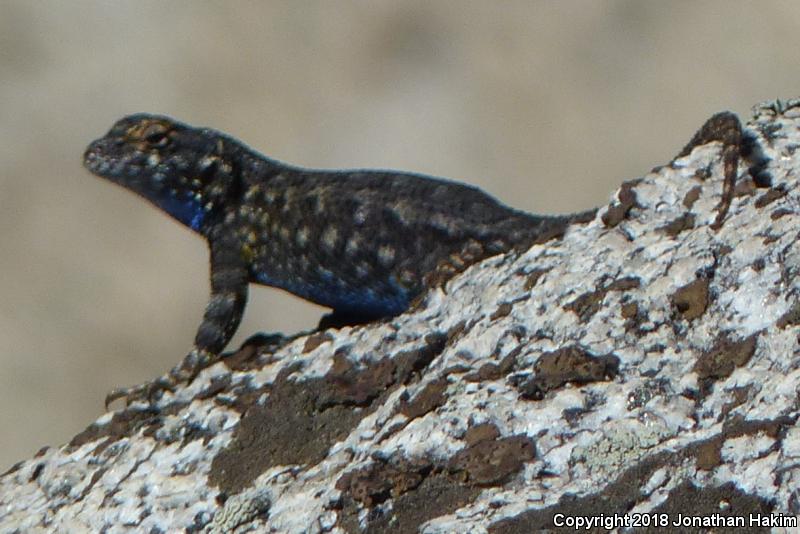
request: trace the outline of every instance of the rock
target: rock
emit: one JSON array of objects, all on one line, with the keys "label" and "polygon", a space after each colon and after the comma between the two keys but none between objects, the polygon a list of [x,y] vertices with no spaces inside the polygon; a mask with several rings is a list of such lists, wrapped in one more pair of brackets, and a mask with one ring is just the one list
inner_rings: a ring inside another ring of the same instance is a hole
[{"label": "rock", "polygon": [[716,526],[716,532],[731,532],[739,520],[749,533],[790,526],[800,512],[800,432],[797,426],[800,384],[800,245],[800,194],[795,177],[800,173],[800,102],[758,106],[748,128],[770,161],[755,182],[741,165],[737,196],[720,230],[710,229],[722,188],[718,143],[709,144],[624,186],[590,223],[574,226],[563,239],[538,245],[523,253],[490,258],[426,295],[412,311],[390,320],[290,338],[268,337],[202,372],[192,384],[165,395],[152,405],[136,404],[101,417],[64,447],[46,449],[0,476],[0,532],[56,531],[241,532],[532,532],[565,526],[597,532],[614,521],[635,522],[653,532]]}]

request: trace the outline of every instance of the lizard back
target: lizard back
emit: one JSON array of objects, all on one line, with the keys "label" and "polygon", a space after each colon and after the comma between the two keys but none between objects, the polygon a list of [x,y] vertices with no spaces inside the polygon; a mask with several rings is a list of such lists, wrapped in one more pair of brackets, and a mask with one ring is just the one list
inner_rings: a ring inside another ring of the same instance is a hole
[{"label": "lizard back", "polygon": [[441,263],[471,246],[473,255],[487,256],[530,244],[541,238],[562,233],[568,222],[568,217],[536,217],[507,208],[478,189],[451,182],[405,173],[365,170],[331,172],[264,165],[257,171],[243,176],[249,179],[233,225],[252,256],[253,281],[284,288],[307,299],[340,311],[376,316],[391,315],[402,312],[423,288],[423,278]]}]

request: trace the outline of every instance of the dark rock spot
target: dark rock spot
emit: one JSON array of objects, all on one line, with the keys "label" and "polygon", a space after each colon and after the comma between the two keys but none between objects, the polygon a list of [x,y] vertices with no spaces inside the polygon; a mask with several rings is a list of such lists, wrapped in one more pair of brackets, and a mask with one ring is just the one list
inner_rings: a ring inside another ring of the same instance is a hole
[{"label": "dark rock spot", "polygon": [[[450,513],[474,500],[481,489],[460,484],[426,459],[412,459],[397,456],[387,459],[377,459],[370,465],[344,474],[335,485],[343,494],[339,524],[346,532],[360,532],[358,514],[360,505],[371,509],[367,517],[366,533],[416,533],[421,524],[435,517]],[[393,499],[390,513],[379,506],[389,498]]]},{"label": "dark rock spot", "polygon": [[794,214],[795,212],[788,208],[782,208],[775,209],[770,215],[771,220],[776,220],[784,216]]},{"label": "dark rock spot", "polygon": [[302,381],[289,380],[295,367],[289,367],[280,373],[271,388],[265,405],[252,405],[242,418],[230,444],[214,458],[209,475],[209,482],[230,494],[238,493],[266,470],[277,465],[316,464],[325,457],[331,445],[347,436],[363,417],[368,415],[392,387],[405,383],[416,373],[420,372],[444,349],[445,335],[431,334],[425,338],[425,346],[399,354],[393,358],[384,358],[368,365],[358,366],[345,355],[348,350],[340,350],[335,354],[332,368],[324,377]]},{"label": "dark rock spot", "polygon": [[758,332],[744,339],[734,339],[729,336],[730,332],[724,332],[718,336],[712,348],[700,355],[693,369],[697,373],[700,380],[704,382],[706,387],[710,387],[713,381],[730,376],[736,368],[745,365],[755,352]]},{"label": "dark rock spot", "polygon": [[493,321],[507,316],[511,313],[512,309],[512,303],[505,302],[500,304],[493,314],[490,316],[490,320]]},{"label": "dark rock spot", "polygon": [[605,289],[600,289],[585,293],[579,296],[571,302],[565,305],[564,309],[574,312],[582,322],[586,322],[595,314],[599,311],[602,302],[607,292]]},{"label": "dark rock spot", "polygon": [[213,459],[208,481],[230,495],[237,493],[250,484],[256,477],[274,465],[315,464],[324,458],[331,444],[344,438],[365,414],[347,406],[333,406],[321,412],[316,404],[316,390],[326,386],[324,378],[297,383],[286,381],[276,384],[264,406],[254,406],[245,414],[235,432],[233,441]]},{"label": "dark rock spot", "polygon": [[381,503],[392,497],[396,497],[417,487],[432,469],[432,463],[426,459],[409,459],[398,455],[384,460],[378,459],[370,465],[343,474],[336,483],[335,488],[344,492],[353,500],[369,508]]},{"label": "dark rock spot", "polygon": [[308,336],[301,353],[306,354],[314,350],[321,345],[326,342],[332,341],[334,339],[332,335],[325,331],[321,331]]},{"label": "dark rock spot", "polygon": [[621,316],[626,319],[630,319],[635,317],[638,313],[639,309],[638,303],[634,302],[629,302],[621,305]]},{"label": "dark rock spot", "polygon": [[346,505],[340,515],[339,525],[344,531],[352,533],[361,532],[368,534],[417,534],[420,525],[434,518],[451,513],[473,501],[480,493],[480,488],[460,485],[445,474],[436,472],[425,477],[417,487],[394,498],[391,511],[385,514],[381,508],[373,508],[368,516],[368,527],[363,531],[359,528],[358,513],[359,509],[351,499],[346,499]]},{"label": "dark rock spot", "polygon": [[565,305],[564,309],[575,313],[583,323],[588,321],[600,308],[606,294],[610,291],[625,291],[641,287],[641,280],[637,277],[630,276],[617,279],[594,290],[580,295],[571,302]]},{"label": "dark rock spot", "polygon": [[534,365],[535,375],[516,385],[523,399],[541,400],[547,392],[554,390],[569,382],[576,384],[584,384],[604,380],[617,375],[620,361],[616,355],[611,354],[599,356],[595,356],[578,346],[569,346],[553,352],[542,354]]},{"label": "dark rock spot", "polygon": [[779,328],[784,329],[788,326],[795,326],[800,324],[800,302],[795,302],[790,308],[787,312],[786,312],[777,320],[776,324]]},{"label": "dark rock spot", "polygon": [[454,343],[468,332],[467,323],[465,320],[462,320],[448,330],[446,334],[446,340],[447,344],[452,344]]},{"label": "dark rock spot", "polygon": [[[387,458],[374,457],[370,465],[343,474],[336,483],[336,488],[342,492],[342,498],[338,506],[341,510],[339,525],[348,532],[358,532],[358,514],[360,507],[369,508],[367,532],[416,533],[418,526],[427,520],[447,514],[466,505],[477,497],[482,487],[502,484],[529,462],[535,458],[535,445],[529,437],[521,434],[500,439],[498,429],[493,424],[483,424],[470,428],[465,436],[468,446],[443,464],[424,458],[407,458],[397,454]],[[391,498],[392,504],[390,510],[380,505]]]},{"label": "dark rock spot", "polygon": [[410,401],[401,401],[399,411],[411,419],[420,417],[444,404],[446,400],[444,393],[448,384],[446,379],[439,379],[428,383]]},{"label": "dark rock spot", "polygon": [[535,447],[533,442],[527,435],[517,435],[504,438],[492,440],[485,439],[477,442],[458,452],[449,462],[448,469],[451,473],[457,473],[463,481],[482,486],[491,486],[501,484],[521,469],[524,463],[532,461],[535,457]]},{"label": "dark rock spot", "polygon": [[[9,469],[4,472],[0,473],[0,477],[4,477],[13,473],[19,470],[25,463],[25,461],[19,461],[11,466]],[[38,467],[42,464],[40,464],[36,466]]]},{"label": "dark rock spot", "polygon": [[724,441],[720,437],[716,437],[702,443],[698,447],[696,451],[696,465],[697,469],[710,471],[722,464],[721,448]]},{"label": "dark rock spot", "polygon": [[208,387],[197,394],[196,398],[202,400],[214,397],[221,392],[227,390],[230,386],[232,382],[232,378],[230,374],[226,374],[213,377],[210,382]]},{"label": "dark rock spot", "polygon": [[637,199],[634,187],[640,183],[642,179],[636,179],[623,183],[617,195],[618,203],[612,204],[600,218],[606,226],[610,228],[614,227],[625,219],[631,208],[637,205]]},{"label": "dark rock spot", "polygon": [[756,208],[762,208],[770,204],[776,200],[781,198],[785,196],[788,192],[786,188],[782,183],[777,186],[769,189],[757,199],[754,204]]},{"label": "dark rock spot", "polygon": [[550,269],[539,269],[537,268],[528,273],[527,278],[524,285],[524,290],[529,291],[533,289],[544,274],[545,275]]},{"label": "dark rock spot", "polygon": [[68,446],[77,448],[86,443],[105,437],[104,441],[95,448],[94,454],[98,455],[110,445],[122,438],[131,436],[143,428],[148,429],[156,429],[160,427],[163,421],[163,416],[167,414],[149,406],[144,409],[135,409],[129,408],[114,413],[110,421],[104,424],[92,423],[82,432],[73,437]]},{"label": "dark rock spot", "polygon": [[330,406],[343,405],[366,406],[395,382],[394,372],[395,368],[394,362],[388,358],[384,358],[363,368],[357,367],[355,363],[342,353],[337,351],[333,358],[333,364],[326,376],[326,384],[320,391],[316,403],[320,409],[325,409]]},{"label": "dark rock spot", "polygon": [[620,312],[622,317],[625,319],[624,327],[627,332],[634,331],[640,335],[644,334],[643,325],[649,321],[649,316],[646,310],[641,307],[637,302],[633,301],[622,303]]},{"label": "dark rock spot", "polygon": [[500,436],[500,432],[494,424],[490,423],[485,423],[474,426],[471,426],[466,432],[464,438],[468,445],[473,445],[483,441],[494,440]]},{"label": "dark rock spot", "polygon": [[34,482],[40,476],[44,469],[44,464],[40,463],[36,465],[36,466],[32,471],[30,476],[28,480],[30,482]]},{"label": "dark rock spot", "polygon": [[696,201],[698,200],[702,190],[701,186],[695,186],[689,191],[688,191],[683,200],[683,204],[687,209],[691,209]]},{"label": "dark rock spot", "polygon": [[468,382],[480,382],[494,380],[506,375],[512,370],[516,361],[516,358],[523,348],[520,344],[507,354],[499,363],[487,362],[475,371],[464,376],[464,380]]},{"label": "dark rock spot", "polygon": [[686,213],[657,229],[663,232],[672,237],[673,237],[686,230],[694,228],[695,224],[695,215],[691,213]]},{"label": "dark rock spot", "polygon": [[615,280],[613,282],[606,286],[606,290],[611,291],[627,291],[632,289],[636,289],[641,287],[641,279],[632,275],[627,277],[623,277]]},{"label": "dark rock spot", "polygon": [[450,336],[439,333],[434,333],[426,336],[424,340],[425,344],[420,348],[402,352],[396,355],[393,359],[396,368],[395,373],[396,381],[403,384],[407,383],[413,378],[418,377],[421,372],[425,368],[444,350],[446,344],[450,342]]},{"label": "dark rock spot", "polygon": [[705,312],[709,303],[709,280],[705,278],[701,277],[677,289],[671,299],[674,307],[679,315],[684,319],[690,321],[699,317]]},{"label": "dark rock spot", "polygon": [[725,403],[721,409],[718,419],[720,422],[725,418],[730,411],[743,404],[749,399],[755,388],[751,383],[750,385],[739,387],[735,387],[729,390],[733,396],[732,400]]},{"label": "dark rock spot", "polygon": [[781,235],[779,234],[773,234],[769,233],[765,235],[763,235],[763,239],[762,241],[764,245],[769,245],[774,242],[778,241],[781,237]]}]

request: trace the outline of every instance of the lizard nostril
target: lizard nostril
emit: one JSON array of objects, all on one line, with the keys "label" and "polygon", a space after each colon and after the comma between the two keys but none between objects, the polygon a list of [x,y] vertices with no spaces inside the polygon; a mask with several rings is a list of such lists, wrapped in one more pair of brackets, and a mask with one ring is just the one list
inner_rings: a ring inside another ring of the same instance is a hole
[{"label": "lizard nostril", "polygon": [[94,142],[88,146],[83,155],[83,159],[84,163],[90,163],[94,161],[99,157],[97,149],[97,142]]}]

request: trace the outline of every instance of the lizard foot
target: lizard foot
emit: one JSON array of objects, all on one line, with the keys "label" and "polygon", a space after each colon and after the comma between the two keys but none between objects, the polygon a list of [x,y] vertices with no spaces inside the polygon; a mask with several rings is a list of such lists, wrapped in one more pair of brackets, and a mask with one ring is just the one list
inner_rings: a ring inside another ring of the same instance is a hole
[{"label": "lizard foot", "polygon": [[126,406],[138,401],[142,401],[152,404],[160,398],[165,391],[174,391],[176,386],[183,383],[190,384],[202,370],[208,366],[216,360],[212,355],[205,351],[195,349],[190,352],[181,363],[174,367],[169,373],[151,381],[131,387],[117,388],[108,393],[105,399],[106,410],[112,402],[123,398]]},{"label": "lizard foot", "polygon": [[702,126],[679,154],[677,158],[688,156],[695,147],[715,141],[722,143],[722,158],[724,179],[722,196],[717,208],[717,215],[710,227],[715,231],[721,228],[734,198],[739,162],[743,160],[749,163],[748,171],[757,187],[769,187],[771,182],[770,175],[764,171],[768,159],[753,134],[744,130],[737,116],[731,112],[721,112],[714,115]]},{"label": "lizard foot", "polygon": [[155,380],[129,387],[115,388],[108,393],[105,398],[105,407],[108,411],[110,404],[119,399],[124,399],[125,407],[137,401],[143,401],[152,404],[160,398],[164,391],[173,391],[175,386],[170,380],[169,375],[165,375]]},{"label": "lizard foot", "polygon": [[426,287],[442,287],[451,278],[464,271],[473,264],[491,255],[481,243],[473,239],[469,239],[459,252],[452,254],[438,263],[434,269],[423,277],[423,285]]}]

